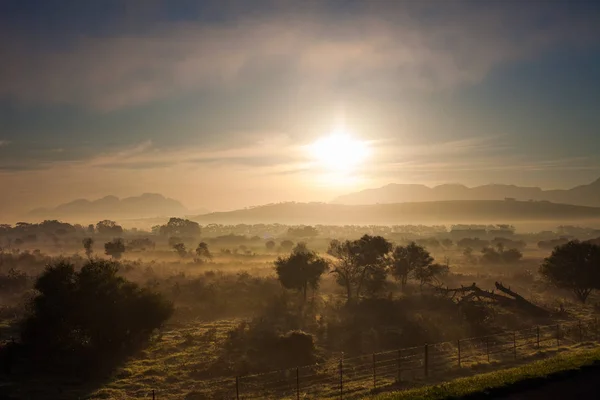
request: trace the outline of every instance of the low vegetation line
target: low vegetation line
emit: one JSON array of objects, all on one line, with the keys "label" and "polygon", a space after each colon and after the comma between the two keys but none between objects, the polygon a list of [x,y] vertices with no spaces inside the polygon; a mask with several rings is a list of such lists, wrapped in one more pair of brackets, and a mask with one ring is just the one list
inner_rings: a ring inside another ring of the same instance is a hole
[{"label": "low vegetation line", "polygon": [[384,394],[371,398],[375,400],[416,400],[421,399],[436,400],[456,398],[471,399],[487,398],[497,396],[504,396],[535,388],[550,382],[571,378],[574,374],[591,367],[600,369],[600,349],[593,349],[560,355],[513,368],[458,379],[437,385]]}]

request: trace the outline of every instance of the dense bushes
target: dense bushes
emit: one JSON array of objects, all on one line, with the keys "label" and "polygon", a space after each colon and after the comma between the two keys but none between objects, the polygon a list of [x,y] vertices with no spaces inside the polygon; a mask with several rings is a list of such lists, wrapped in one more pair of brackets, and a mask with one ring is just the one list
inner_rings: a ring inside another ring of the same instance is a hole
[{"label": "dense bushes", "polygon": [[90,260],[77,273],[73,264],[63,261],[50,264],[36,282],[35,288],[39,293],[33,300],[30,314],[23,322],[21,328],[21,342],[34,366],[62,372],[99,372],[136,348],[147,340],[154,329],[158,328],[169,318],[173,311],[172,305],[161,296],[126,280],[118,275],[118,263],[100,260]]}]

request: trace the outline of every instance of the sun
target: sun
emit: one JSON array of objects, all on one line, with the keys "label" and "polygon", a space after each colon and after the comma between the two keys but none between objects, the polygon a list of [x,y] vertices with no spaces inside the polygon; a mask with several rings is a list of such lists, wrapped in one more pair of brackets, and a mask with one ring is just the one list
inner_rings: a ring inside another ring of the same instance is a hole
[{"label": "sun", "polygon": [[356,169],[362,165],[369,154],[369,148],[366,142],[352,138],[345,130],[337,129],[328,135],[317,140],[310,146],[309,152],[313,159],[326,169],[330,171],[347,173]]}]

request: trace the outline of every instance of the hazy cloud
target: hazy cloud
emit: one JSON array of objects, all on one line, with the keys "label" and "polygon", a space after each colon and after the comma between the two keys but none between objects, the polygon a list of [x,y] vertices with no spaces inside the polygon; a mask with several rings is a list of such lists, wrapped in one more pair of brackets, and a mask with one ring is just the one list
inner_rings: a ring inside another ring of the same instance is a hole
[{"label": "hazy cloud", "polygon": [[[432,20],[423,17],[423,10],[401,1],[403,7],[393,6],[391,2],[377,2],[388,6],[365,7],[365,12],[337,17],[321,13],[318,7],[309,7],[299,13],[283,12],[240,18],[229,24],[196,24],[185,22],[158,24],[154,32],[138,35],[128,34],[104,37],[81,37],[51,51],[37,49],[27,37],[4,34],[1,45],[6,61],[0,65],[0,95],[21,101],[80,105],[99,110],[113,110],[204,89],[232,90],[238,85],[251,83],[260,70],[283,74],[290,80],[308,85],[336,87],[350,83],[373,90],[438,90],[481,81],[495,66],[518,59],[533,57],[557,43],[578,41],[590,28],[586,21],[558,21],[551,29],[537,26],[526,18],[536,16],[523,8],[524,17],[515,18],[514,10],[475,7]],[[506,30],[507,22],[511,22],[511,31]]]}]

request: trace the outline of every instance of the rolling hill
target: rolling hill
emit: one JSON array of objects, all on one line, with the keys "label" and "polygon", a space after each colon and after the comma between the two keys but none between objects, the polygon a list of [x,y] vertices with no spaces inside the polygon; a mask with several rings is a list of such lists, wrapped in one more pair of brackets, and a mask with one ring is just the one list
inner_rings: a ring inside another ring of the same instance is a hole
[{"label": "rolling hill", "polygon": [[192,217],[201,224],[218,223],[223,224],[256,223],[358,225],[379,224],[383,225],[402,224],[417,224],[460,223],[472,222],[493,223],[527,221],[559,221],[596,220],[600,219],[600,208],[561,204],[547,202],[490,200],[469,200],[463,201],[414,202],[370,205],[352,205],[317,203],[280,203],[226,212],[216,212]]},{"label": "rolling hill", "polygon": [[522,201],[548,201],[556,203],[596,207],[600,207],[600,179],[588,185],[582,185],[566,190],[543,190],[538,187],[521,187],[513,185],[487,185],[470,188],[459,184],[449,184],[432,187],[422,185],[390,184],[380,188],[369,189],[337,197],[332,203],[339,204],[355,205],[366,204],[384,204],[410,202],[437,201],[464,200],[502,200],[510,198]]},{"label": "rolling hill", "polygon": [[163,216],[183,216],[189,212],[179,201],[165,197],[159,194],[147,193],[138,196],[120,199],[115,196],[107,196],[97,200],[92,201],[85,199],[80,199],[51,208],[41,208],[30,211],[26,217],[30,220],[58,219],[81,222],[94,222],[105,219],[124,219],[143,218]]}]

